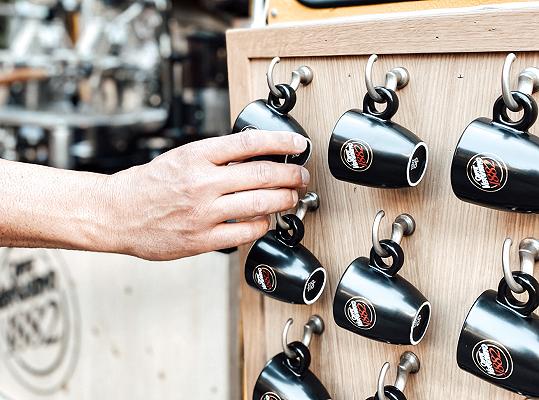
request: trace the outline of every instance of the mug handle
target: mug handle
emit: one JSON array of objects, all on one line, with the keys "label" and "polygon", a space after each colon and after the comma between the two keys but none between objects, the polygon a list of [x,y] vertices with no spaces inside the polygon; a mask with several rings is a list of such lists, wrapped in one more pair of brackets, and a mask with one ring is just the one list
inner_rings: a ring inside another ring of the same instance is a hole
[{"label": "mug handle", "polygon": [[280,102],[280,98],[276,96],[270,91],[267,102],[268,105],[276,111],[282,114],[286,114],[291,111],[294,107],[297,99],[295,90],[291,86],[287,84],[279,84],[275,86],[281,93],[284,99],[282,105]]},{"label": "mug handle", "polygon": [[383,249],[387,251],[392,259],[392,264],[389,266],[386,264],[382,257],[377,254],[374,248],[375,247],[371,248],[369,265],[373,268],[383,273],[392,277],[396,275],[402,267],[404,263],[404,253],[400,245],[393,241],[389,239],[380,240],[380,244]]},{"label": "mug handle", "polygon": [[293,214],[287,214],[281,217],[290,226],[292,233],[288,230],[281,228],[278,224],[276,227],[276,236],[279,241],[287,246],[292,247],[296,246],[300,243],[304,236],[304,225],[300,218]]},{"label": "mug handle", "polygon": [[289,348],[297,355],[297,359],[291,359],[287,357],[285,363],[286,367],[292,371],[295,375],[301,376],[305,374],[309,368],[311,361],[311,354],[309,348],[299,341],[296,341],[288,344]]},{"label": "mug handle", "polygon": [[382,104],[386,102],[386,107],[384,111],[379,111],[376,109],[375,100],[367,93],[364,98],[363,103],[363,113],[379,118],[385,121],[389,121],[396,113],[399,107],[399,100],[397,94],[393,90],[380,86],[374,88],[378,94],[383,98]]},{"label": "mug handle", "polygon": [[539,306],[539,283],[533,276],[521,271],[513,271],[512,274],[516,282],[520,284],[528,295],[528,299],[526,302],[522,302],[515,298],[513,293],[506,282],[505,278],[502,278],[498,286],[497,301],[501,304],[526,317],[530,316]]},{"label": "mug handle", "polygon": [[530,96],[518,91],[512,91],[511,94],[515,100],[523,110],[523,115],[521,119],[517,121],[512,121],[509,117],[507,111],[507,107],[501,95],[496,101],[493,108],[493,121],[522,132],[527,132],[537,119],[538,115],[538,107],[536,101]]}]

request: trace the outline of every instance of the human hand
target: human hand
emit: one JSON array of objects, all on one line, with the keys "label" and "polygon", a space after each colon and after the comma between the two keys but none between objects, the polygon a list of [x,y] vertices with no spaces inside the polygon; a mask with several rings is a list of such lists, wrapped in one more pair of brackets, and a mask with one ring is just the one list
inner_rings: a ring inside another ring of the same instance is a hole
[{"label": "human hand", "polygon": [[[147,164],[131,168],[111,176],[108,183],[112,189],[110,226],[112,251],[128,254],[151,260],[169,260],[236,246],[256,240],[268,231],[272,213],[288,210],[296,205],[298,198],[297,188],[306,187],[310,179],[308,170],[298,165],[259,161],[239,162],[259,155],[298,154],[306,150],[307,142],[300,134],[251,130],[231,135],[194,142],[169,151]],[[230,220],[242,220],[242,222],[225,223]]]}]

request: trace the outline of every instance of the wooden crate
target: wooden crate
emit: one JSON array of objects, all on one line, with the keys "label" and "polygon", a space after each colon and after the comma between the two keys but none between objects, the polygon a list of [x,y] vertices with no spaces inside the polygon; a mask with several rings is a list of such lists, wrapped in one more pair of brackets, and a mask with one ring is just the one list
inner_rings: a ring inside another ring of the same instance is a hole
[{"label": "wooden crate", "polygon": [[[280,334],[286,319],[291,316],[296,320],[290,338],[299,338],[303,324],[312,313],[323,315],[328,327],[323,336],[312,341],[313,369],[327,387],[334,399],[364,399],[374,393],[379,369],[386,360],[395,364],[405,348],[370,341],[337,327],[332,318],[332,300],[339,278],[352,260],[368,253],[371,247],[370,231],[374,216],[380,208],[386,211],[383,236],[388,238],[390,222],[400,213],[407,212],[414,216],[418,226],[415,234],[402,242],[407,258],[402,275],[419,287],[433,304],[433,318],[426,338],[414,350],[422,360],[422,371],[412,378],[406,391],[409,399],[507,400],[520,398],[461,371],[456,365],[456,345],[462,322],[474,301],[485,289],[496,288],[501,276],[501,246],[505,237],[510,236],[516,243],[526,236],[539,236],[538,216],[500,212],[461,202],[452,193],[449,174],[452,155],[461,133],[472,120],[481,116],[491,116],[493,103],[501,93],[500,79],[503,62],[507,52],[519,52],[513,70],[515,75],[526,66],[539,65],[539,5],[530,3],[504,7],[410,14],[388,14],[380,18],[360,17],[346,21],[232,31],[228,35],[231,106],[233,119],[252,100],[265,97],[269,94],[264,75],[271,57],[279,56],[283,59],[276,69],[276,81],[288,82],[292,70],[303,63],[313,68],[315,77],[311,85],[299,90],[296,108],[291,112],[313,138],[314,154],[308,166],[312,176],[310,188],[320,195],[322,204],[318,212],[307,216],[305,244],[328,269],[329,279],[325,295],[312,307],[285,304],[262,296],[243,284],[242,293],[244,398],[250,400],[254,383],[265,362],[280,350]],[[373,53],[380,55],[375,71],[375,82],[382,82],[384,73],[395,66],[405,66],[411,74],[410,84],[399,93],[401,106],[394,120],[418,134],[430,146],[430,165],[424,180],[418,187],[404,190],[383,190],[356,186],[335,180],[327,167],[327,146],[334,123],[347,109],[360,107],[365,93],[364,70],[368,56]],[[513,264],[517,263],[517,250],[513,248]]]}]

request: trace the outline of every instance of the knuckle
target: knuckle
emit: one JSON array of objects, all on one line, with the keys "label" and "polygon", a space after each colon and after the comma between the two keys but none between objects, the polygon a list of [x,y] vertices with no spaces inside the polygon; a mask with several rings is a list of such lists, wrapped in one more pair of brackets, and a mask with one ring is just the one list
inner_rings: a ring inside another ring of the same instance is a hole
[{"label": "knuckle", "polygon": [[296,202],[293,190],[288,190],[287,192],[286,201],[286,205],[287,209],[293,208],[296,204]]},{"label": "knuckle", "polygon": [[257,142],[259,135],[256,131],[252,130],[248,130],[239,134],[239,139],[240,145],[244,151],[249,152],[255,151]]},{"label": "knuckle", "polygon": [[251,205],[253,212],[258,215],[263,215],[267,214],[271,212],[269,203],[266,198],[262,196],[257,194],[253,194],[252,196]]},{"label": "knuckle", "polygon": [[265,162],[261,162],[257,164],[255,173],[258,184],[267,185],[271,184],[273,176],[273,169],[271,165],[269,163]]}]

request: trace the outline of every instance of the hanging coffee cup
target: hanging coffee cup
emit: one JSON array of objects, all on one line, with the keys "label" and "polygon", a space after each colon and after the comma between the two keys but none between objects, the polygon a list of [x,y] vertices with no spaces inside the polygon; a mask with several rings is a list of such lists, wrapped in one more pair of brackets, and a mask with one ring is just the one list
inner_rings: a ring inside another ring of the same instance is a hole
[{"label": "hanging coffee cup", "polygon": [[302,126],[292,117],[288,114],[294,107],[296,103],[296,92],[300,84],[307,85],[313,80],[313,72],[309,67],[303,66],[292,72],[292,79],[290,84],[279,84],[275,85],[273,81],[273,70],[280,59],[277,57],[272,60],[269,66],[267,74],[267,79],[270,92],[267,100],[259,99],[249,104],[241,111],[233,125],[232,133],[236,133],[252,129],[270,131],[282,131],[293,132],[303,135],[307,140],[307,148],[303,153],[290,155],[274,155],[258,156],[251,160],[263,160],[301,165],[305,165],[311,156],[312,150],[312,143],[308,135]]},{"label": "hanging coffee cup", "polygon": [[250,286],[273,298],[290,303],[310,305],[317,301],[322,294],[326,284],[327,274],[325,269],[314,255],[300,243],[304,235],[304,226],[302,221],[307,211],[315,211],[319,206],[319,199],[316,193],[309,192],[304,198],[300,200],[296,214],[290,214],[281,216],[277,213],[277,226],[255,242],[250,249],[246,259],[245,268],[245,279]]},{"label": "hanging coffee cup", "polygon": [[[461,200],[483,206],[508,211],[539,213],[539,187],[537,183],[539,179],[539,137],[530,134],[528,130],[535,122],[538,116],[538,108],[536,102],[530,95],[533,89],[539,87],[539,69],[529,68],[521,73],[518,91],[510,91],[504,84],[503,93],[496,101],[493,108],[493,119],[481,118],[474,120],[464,131],[455,149],[451,167],[451,183],[454,194]],[[510,120],[508,110],[517,111],[522,109],[523,115],[519,121]],[[508,74],[515,55],[510,54],[504,67],[504,78]]]},{"label": "hanging coffee cup", "polygon": [[[366,73],[366,80],[368,91],[363,100],[363,111],[349,110],[340,117],[332,132],[328,149],[328,158],[329,168],[333,176],[340,180],[361,185],[382,188],[399,188],[417,186],[423,178],[428,164],[428,147],[422,140],[409,130],[391,121],[399,106],[399,100],[395,90],[407,85],[409,78],[407,70],[401,67],[394,69],[386,74],[386,85],[375,87],[372,83],[372,66],[378,56],[372,55],[367,64]],[[376,108],[376,103],[386,104],[385,110],[379,112]]]},{"label": "hanging coffee cup", "polygon": [[[392,239],[379,241],[378,236],[379,223],[384,214],[382,210],[377,214],[373,228],[373,245],[369,258],[359,257],[351,263],[341,278],[336,290],[333,305],[333,314],[335,322],[341,327],[359,335],[382,342],[404,345],[417,345],[426,334],[431,316],[431,305],[422,293],[408,281],[397,274],[404,262],[404,253],[399,243],[403,235],[412,235],[416,224],[410,215],[404,214],[399,215],[393,225]],[[391,257],[391,265],[386,264],[382,257]]]},{"label": "hanging coffee cup", "polygon": [[[534,312],[539,306],[539,284],[533,276],[533,265],[539,257],[539,241],[529,238],[522,241],[520,247],[521,271],[511,271],[509,264],[509,249],[512,241],[506,238],[503,254],[504,278],[500,281],[497,292],[493,290],[487,290],[475,301],[466,318],[459,337],[457,349],[457,362],[460,368],[490,383],[516,393],[533,398],[539,397],[539,333],[539,318]],[[516,299],[514,293],[524,293],[528,294],[528,300],[524,302]]]},{"label": "hanging coffee cup", "polygon": [[283,352],[278,354],[267,363],[259,376],[255,385],[252,400],[330,400],[330,396],[326,389],[320,381],[309,369],[311,358],[309,347],[313,334],[321,335],[324,330],[324,323],[321,317],[313,315],[306,324],[302,341],[287,342],[288,331],[293,320],[289,319],[285,326],[282,337]]}]

